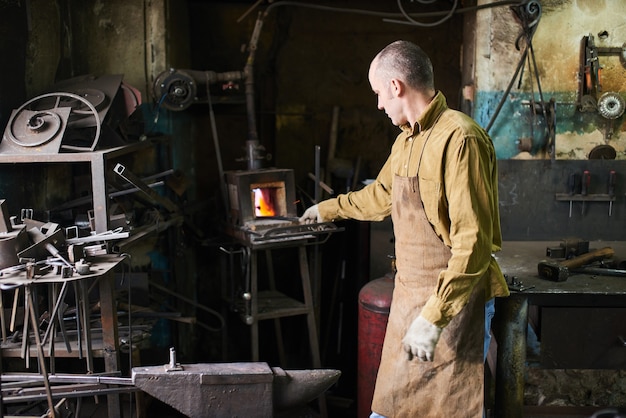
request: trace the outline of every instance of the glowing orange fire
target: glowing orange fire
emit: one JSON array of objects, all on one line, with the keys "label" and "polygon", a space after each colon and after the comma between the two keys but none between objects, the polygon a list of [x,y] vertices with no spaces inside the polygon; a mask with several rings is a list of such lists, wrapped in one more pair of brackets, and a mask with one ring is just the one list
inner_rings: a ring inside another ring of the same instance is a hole
[{"label": "glowing orange fire", "polygon": [[271,189],[267,188],[257,188],[253,190],[254,194],[255,216],[276,216],[272,197]]}]

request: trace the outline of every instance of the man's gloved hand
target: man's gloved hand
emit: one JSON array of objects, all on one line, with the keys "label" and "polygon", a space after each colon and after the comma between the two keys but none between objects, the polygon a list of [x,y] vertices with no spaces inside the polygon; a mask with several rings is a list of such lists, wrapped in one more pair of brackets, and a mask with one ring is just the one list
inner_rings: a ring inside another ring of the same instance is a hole
[{"label": "man's gloved hand", "polygon": [[314,205],[310,207],[309,207],[299,219],[300,223],[310,224],[313,223],[318,223],[322,222],[322,220],[319,213],[318,205]]},{"label": "man's gloved hand", "polygon": [[413,321],[404,337],[402,341],[405,350],[408,354],[409,360],[416,356],[419,360],[432,362],[434,358],[435,345],[437,344],[443,329],[436,326],[425,319],[420,315]]}]

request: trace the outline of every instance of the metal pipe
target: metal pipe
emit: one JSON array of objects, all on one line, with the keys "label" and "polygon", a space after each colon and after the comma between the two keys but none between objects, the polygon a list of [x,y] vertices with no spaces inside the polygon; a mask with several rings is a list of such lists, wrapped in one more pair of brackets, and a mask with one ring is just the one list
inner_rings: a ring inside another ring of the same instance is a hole
[{"label": "metal pipe", "polygon": [[244,68],[245,82],[246,104],[248,123],[248,140],[257,141],[258,137],[256,122],[254,87],[254,62],[259,38],[263,23],[262,13],[259,12],[248,48],[249,49],[249,53],[246,64]]}]

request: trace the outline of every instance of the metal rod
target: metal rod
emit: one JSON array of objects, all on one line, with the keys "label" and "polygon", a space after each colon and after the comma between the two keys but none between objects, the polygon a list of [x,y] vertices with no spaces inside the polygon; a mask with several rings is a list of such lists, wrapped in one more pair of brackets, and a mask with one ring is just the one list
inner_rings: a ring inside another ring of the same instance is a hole
[{"label": "metal rod", "polygon": [[45,345],[47,339],[51,332],[53,325],[55,316],[56,317],[61,304],[63,302],[66,291],[68,281],[64,281],[61,290],[57,299],[54,303],[53,311],[50,316],[50,320],[49,324],[41,341],[41,343]]},{"label": "metal rod", "polygon": [[[113,376],[110,374],[83,375],[65,374],[51,374],[47,376],[47,380],[51,383],[86,383],[90,384],[123,385],[134,385],[132,378]],[[2,373],[2,382],[25,382],[29,381],[38,382],[43,382],[45,378],[41,374],[29,373]]]},{"label": "metal rod", "polygon": [[525,63],[526,58],[528,51],[528,44],[523,52],[518,63],[516,70],[507,87],[494,113],[485,130],[488,134],[502,108],[513,85],[521,69]]},{"label": "metal rod", "polygon": [[[107,395],[116,394],[127,392],[135,392],[141,390],[134,387],[118,387],[116,388],[88,389],[84,389],[83,391],[73,388],[65,392],[58,392],[54,394],[55,397],[72,398],[76,398]],[[46,400],[46,396],[35,394],[34,395],[22,396],[6,396],[2,398],[5,403],[16,403],[42,401]]]},{"label": "metal rod", "polygon": [[[30,314],[30,318],[37,347],[37,353],[40,369],[40,374],[42,375],[48,404],[50,417],[52,418],[56,417],[56,413],[54,407],[50,385],[47,374],[45,360],[40,338],[36,315],[34,309],[34,303],[30,289],[30,286],[26,286],[25,289],[26,295],[26,299],[28,302],[28,309]],[[23,338],[27,339],[29,337],[25,334]]]},{"label": "metal rod", "polygon": [[178,206],[169,199],[159,194],[152,189],[137,176],[131,172],[121,163],[117,163],[113,170],[117,174],[132,185],[138,188],[156,203],[173,213],[178,211]]},{"label": "metal rod", "polygon": [[3,298],[4,298],[2,290],[0,290],[0,324],[2,336],[2,342],[6,342],[7,340],[6,319],[5,312],[4,314]]},{"label": "metal rod", "polygon": [[217,166],[218,169],[220,190],[222,195],[222,198],[227,218],[229,217],[230,211],[228,210],[229,206],[228,193],[226,187],[226,182],[223,165],[221,152],[216,123],[215,116],[211,99],[209,84],[207,82],[207,99],[209,107],[209,115],[210,119],[211,133],[215,149]]},{"label": "metal rod", "polygon": [[585,274],[590,275],[598,275],[613,276],[626,277],[626,270],[620,269],[607,268],[599,267],[584,267],[576,269],[570,270],[571,273]]},{"label": "metal rod", "polygon": [[[314,316],[316,323],[319,323],[320,315],[320,305],[319,303],[321,291],[321,286],[319,262],[319,246],[314,244],[313,253],[313,258],[312,262],[313,266],[312,277],[313,281],[312,292],[312,300]],[[320,152],[321,148],[318,144],[315,148],[315,202],[317,205],[320,201],[321,197],[320,182],[321,184]],[[306,252],[302,247],[301,252],[305,262],[306,260]],[[319,356],[319,351],[317,355]]]},{"label": "metal rod", "polygon": [[315,168],[314,166],[315,174],[315,181],[314,198],[316,204],[320,202],[320,194],[321,196],[320,187],[321,178],[320,171],[321,171],[320,164],[320,146],[316,144],[315,149]]},{"label": "metal rod", "polygon": [[163,286],[157,284],[151,281],[150,285],[183,301],[192,305],[197,308],[204,310],[209,313],[215,316],[218,320],[221,327],[212,329],[213,331],[217,331],[224,328],[225,324],[223,317],[216,311],[203,305],[196,302],[186,297]]}]

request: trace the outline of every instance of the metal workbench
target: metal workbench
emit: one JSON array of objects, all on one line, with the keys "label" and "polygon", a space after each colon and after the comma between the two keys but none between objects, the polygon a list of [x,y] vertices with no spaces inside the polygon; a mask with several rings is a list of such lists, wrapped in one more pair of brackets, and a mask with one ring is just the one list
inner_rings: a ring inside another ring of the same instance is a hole
[{"label": "metal workbench", "polygon": [[[626,306],[626,277],[580,274],[571,274],[565,281],[557,282],[540,278],[538,272],[538,262],[548,259],[545,249],[558,245],[558,241],[511,241],[503,243],[503,250],[495,255],[503,272],[509,281],[514,280],[522,286],[523,291],[511,291],[511,297],[496,299],[496,313],[493,323],[493,331],[498,345],[496,375],[495,413],[497,417],[518,418],[523,417],[524,391],[524,370],[526,366],[526,355],[528,316],[529,305],[557,307],[587,307],[622,308]],[[616,257],[626,257],[626,241],[591,241],[589,245],[590,250],[609,246],[614,249]],[[615,347],[620,346],[620,341],[615,337]],[[626,321],[623,321],[624,332],[626,336]]]}]

